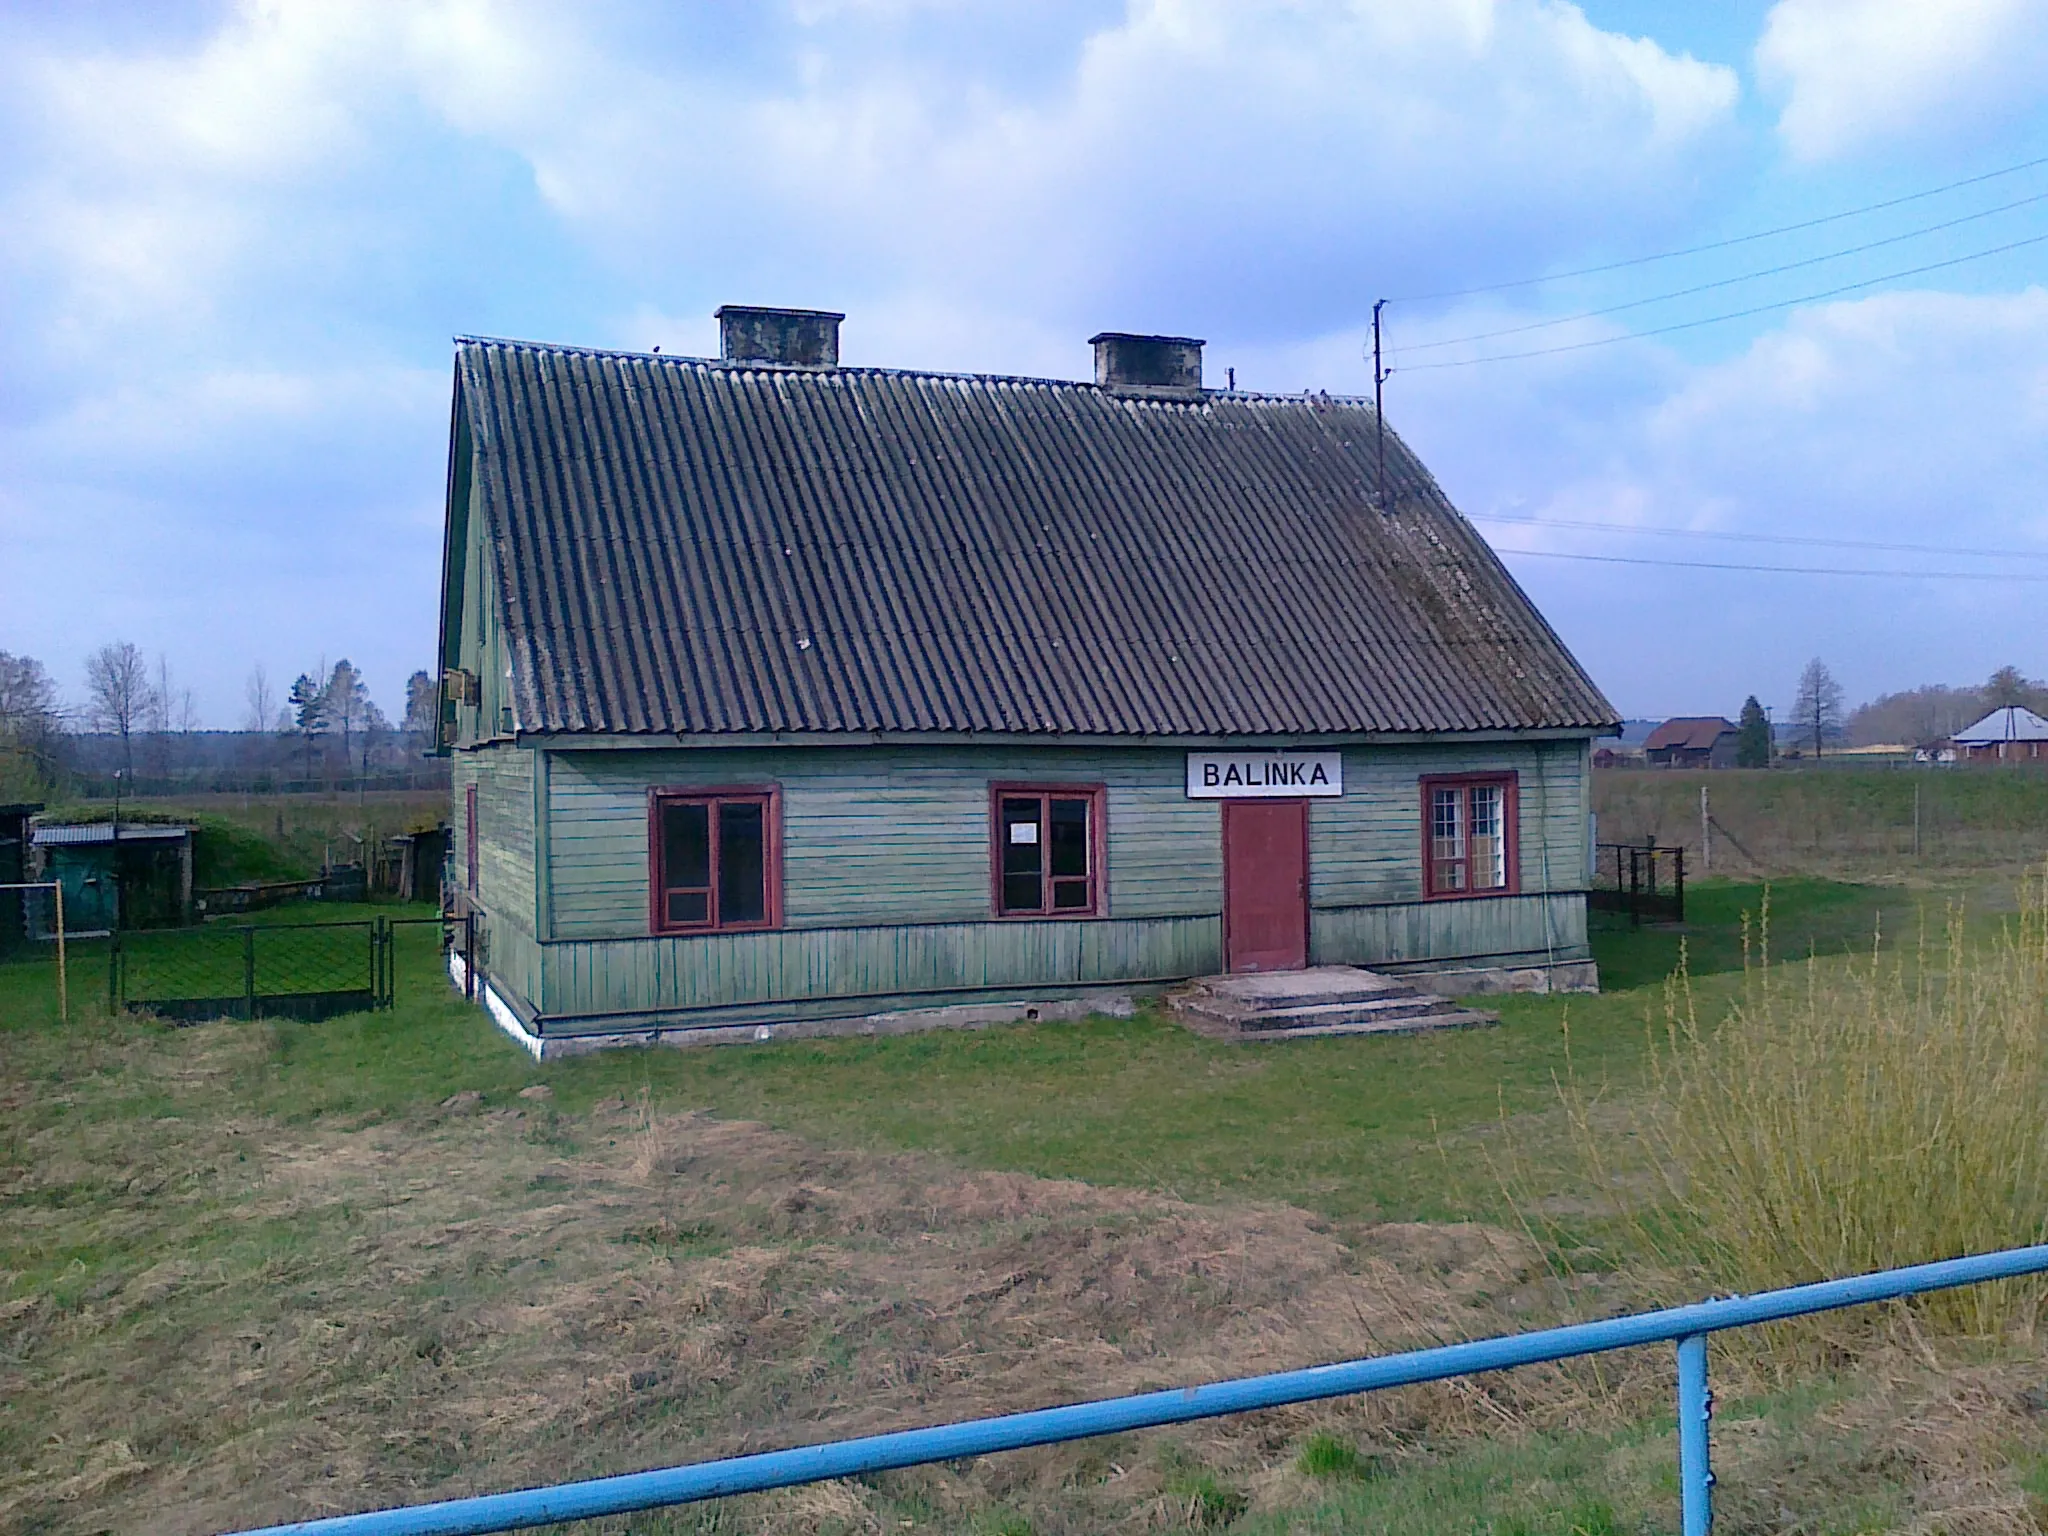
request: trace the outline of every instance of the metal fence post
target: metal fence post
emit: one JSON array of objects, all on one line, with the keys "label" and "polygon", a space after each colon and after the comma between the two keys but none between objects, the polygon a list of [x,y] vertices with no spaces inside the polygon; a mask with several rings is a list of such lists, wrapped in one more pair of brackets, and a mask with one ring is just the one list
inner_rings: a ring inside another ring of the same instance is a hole
[{"label": "metal fence post", "polygon": [[110,939],[108,954],[108,1013],[117,1012],[119,1007],[119,991],[118,976],[121,959],[121,934],[117,928]]},{"label": "metal fence post", "polygon": [[1691,1334],[1677,1342],[1678,1382],[1677,1404],[1680,1463],[1682,1536],[1711,1536],[1713,1476],[1710,1467],[1709,1424],[1712,1404],[1707,1378],[1707,1334]]},{"label": "metal fence post", "polygon": [[253,1020],[256,1016],[256,972],[255,929],[253,925],[243,927],[243,959],[245,1006],[245,1019]]}]

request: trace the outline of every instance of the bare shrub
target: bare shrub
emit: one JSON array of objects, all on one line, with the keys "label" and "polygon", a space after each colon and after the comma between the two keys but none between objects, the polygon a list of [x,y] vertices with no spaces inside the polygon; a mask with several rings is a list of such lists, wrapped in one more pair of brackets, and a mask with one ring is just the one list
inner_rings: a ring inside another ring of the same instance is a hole
[{"label": "bare shrub", "polygon": [[[1698,1287],[1756,1290],[2048,1240],[2048,901],[2048,871],[2025,882],[2018,913],[1988,943],[1968,940],[1959,908],[1950,910],[1945,943],[1899,953],[1876,941],[1867,955],[1791,968],[1768,963],[1768,903],[1755,928],[1740,995],[1718,1022],[1707,1023],[1684,969],[1669,984],[1646,1099],[1618,1114],[1575,1080],[1562,1087],[1577,1150],[1595,1187],[1620,1192],[1647,1156],[1654,1199],[1618,1198],[1634,1257]],[[2031,1322],[2043,1288],[2035,1281],[1940,1292],[1919,1305],[1920,1314],[1944,1327],[1986,1335]]]}]

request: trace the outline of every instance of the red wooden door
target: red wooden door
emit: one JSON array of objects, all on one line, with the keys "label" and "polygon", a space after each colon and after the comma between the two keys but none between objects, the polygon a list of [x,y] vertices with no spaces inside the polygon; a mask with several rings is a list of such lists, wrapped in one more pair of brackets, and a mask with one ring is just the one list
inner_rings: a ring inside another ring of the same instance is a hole
[{"label": "red wooden door", "polygon": [[1226,969],[1233,972],[1300,969],[1307,961],[1307,801],[1296,799],[1249,799],[1223,801],[1225,913],[1224,922]]}]

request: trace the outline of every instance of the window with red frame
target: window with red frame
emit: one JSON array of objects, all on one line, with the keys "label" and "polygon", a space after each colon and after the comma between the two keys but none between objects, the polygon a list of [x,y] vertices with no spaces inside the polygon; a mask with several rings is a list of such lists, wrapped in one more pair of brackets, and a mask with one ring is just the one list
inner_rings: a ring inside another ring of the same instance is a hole
[{"label": "window with red frame", "polygon": [[1515,781],[1511,775],[1424,781],[1425,849],[1425,892],[1430,898],[1503,892],[1512,888],[1516,875],[1515,819]]},{"label": "window with red frame", "polygon": [[1099,786],[1000,786],[992,790],[996,912],[1003,916],[1079,917],[1096,915],[1102,911],[1101,877],[1102,795]]},{"label": "window with red frame", "polygon": [[652,920],[656,932],[712,931],[771,927],[777,921],[779,901],[774,796],[770,791],[656,792],[651,809]]}]

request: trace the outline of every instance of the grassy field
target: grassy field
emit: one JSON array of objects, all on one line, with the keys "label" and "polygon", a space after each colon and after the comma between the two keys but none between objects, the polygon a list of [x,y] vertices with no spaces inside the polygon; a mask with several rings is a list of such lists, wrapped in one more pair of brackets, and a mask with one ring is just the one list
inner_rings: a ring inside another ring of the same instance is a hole
[{"label": "grassy field", "polygon": [[[1647,1032],[1683,943],[1705,1007],[1739,989],[1740,919],[1760,887],[1696,887],[1689,931],[1604,930],[1602,997],[1502,999],[1502,1027],[1429,1038],[1221,1045],[1158,1017],[716,1050],[620,1051],[535,1065],[444,988],[429,929],[403,930],[396,1010],[315,1024],[225,1023],[178,1030],[85,1007],[61,1029],[48,964],[0,968],[0,1530],[195,1530],[611,1471],[1529,1327],[1630,1302],[1637,1277],[1599,1272],[1560,1282],[1515,1212],[1597,1225],[1554,1084],[1564,1067],[1626,1099],[1645,1072]],[[594,1526],[608,1530],[1110,1530],[1604,1532],[1670,1529],[1675,1503],[1667,1360],[1660,1354],[1587,1370],[1549,1369]],[[1724,1530],[2029,1529],[2045,1436],[2032,1409],[2041,1367],[2032,1348],[1873,1339],[1797,1383],[1734,1343],[1717,1354]],[[1912,925],[1944,893],[1791,879],[1771,892],[1778,952],[1823,956]],[[74,997],[91,1000],[97,950],[79,945]]]},{"label": "grassy field", "polygon": [[1715,824],[1713,870],[1745,879],[1803,873],[1892,883],[1906,876],[1940,881],[1992,871],[2018,872],[2048,857],[2048,773],[2031,766],[1885,770],[1822,768],[1698,772],[1600,769],[1594,775],[1594,803],[1602,842],[1645,841],[1687,848],[1689,870],[1700,873],[1700,793],[1704,787]]}]

